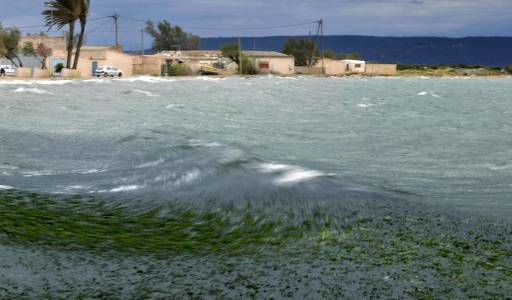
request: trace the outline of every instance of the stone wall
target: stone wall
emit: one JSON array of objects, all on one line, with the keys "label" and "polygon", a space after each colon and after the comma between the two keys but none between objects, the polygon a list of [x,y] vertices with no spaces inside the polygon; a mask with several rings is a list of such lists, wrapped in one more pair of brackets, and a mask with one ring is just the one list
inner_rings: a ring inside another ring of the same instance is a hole
[{"label": "stone wall", "polygon": [[42,70],[44,69],[35,68],[33,71],[33,76],[31,77],[40,79],[43,78],[49,78],[50,74],[50,71],[48,69]]},{"label": "stone wall", "polygon": [[144,65],[142,65],[142,59],[139,55],[133,58],[133,75],[143,75],[160,76],[161,72],[162,64],[165,64],[160,57],[156,56],[144,56]]},{"label": "stone wall", "polygon": [[366,67],[366,73],[369,75],[378,75],[389,76],[393,76],[397,75],[397,65],[395,64],[367,64]]},{"label": "stone wall", "polygon": [[323,74],[323,71],[321,67],[315,67],[299,66],[295,66],[296,75],[297,74],[308,74],[319,75]]},{"label": "stone wall", "polygon": [[62,77],[65,78],[79,79],[82,78],[82,75],[80,71],[79,70],[69,69],[64,68],[62,71]]},{"label": "stone wall", "polygon": [[16,71],[16,77],[21,78],[31,78],[32,74],[32,72],[31,68],[17,68]]}]

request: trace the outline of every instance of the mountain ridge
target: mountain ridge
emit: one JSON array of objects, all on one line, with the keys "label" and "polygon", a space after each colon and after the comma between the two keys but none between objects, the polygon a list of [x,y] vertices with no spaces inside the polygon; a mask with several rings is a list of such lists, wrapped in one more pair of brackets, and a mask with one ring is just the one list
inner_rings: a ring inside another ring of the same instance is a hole
[{"label": "mountain ridge", "polygon": [[[365,60],[384,63],[417,64],[461,64],[470,65],[503,66],[512,65],[512,37],[494,36],[471,36],[458,38],[425,36],[400,37],[386,36],[344,35],[327,35],[325,39],[325,48],[339,52],[360,52]],[[304,36],[268,36],[264,37],[241,37],[242,49],[251,50],[260,50],[281,51],[286,41],[290,38],[304,38]],[[223,44],[234,42],[238,42],[238,37],[220,37],[216,38],[201,38],[201,50],[213,50],[220,49]]]}]

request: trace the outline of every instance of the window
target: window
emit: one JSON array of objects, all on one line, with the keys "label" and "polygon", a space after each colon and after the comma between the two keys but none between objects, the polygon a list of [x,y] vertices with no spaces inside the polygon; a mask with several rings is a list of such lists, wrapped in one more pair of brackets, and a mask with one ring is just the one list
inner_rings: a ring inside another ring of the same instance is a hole
[{"label": "window", "polygon": [[269,62],[260,62],[259,64],[259,68],[262,69],[269,69]]},{"label": "window", "polygon": [[355,64],[355,68],[361,68],[361,64]]}]

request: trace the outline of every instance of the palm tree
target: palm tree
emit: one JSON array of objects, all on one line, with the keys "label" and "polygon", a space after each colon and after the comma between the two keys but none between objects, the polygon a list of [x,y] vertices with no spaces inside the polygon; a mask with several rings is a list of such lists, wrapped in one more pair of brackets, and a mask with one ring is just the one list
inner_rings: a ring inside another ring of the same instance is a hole
[{"label": "palm tree", "polygon": [[79,0],[81,8],[80,11],[79,20],[81,28],[79,37],[76,49],[77,48],[74,61],[73,68],[73,69],[77,69],[78,62],[80,54],[80,52],[83,42],[85,33],[85,29],[87,22],[87,18],[89,10],[90,4],[90,0]]},{"label": "palm tree", "polygon": [[83,0],[53,0],[45,3],[46,9],[42,13],[45,17],[45,25],[49,27],[49,31],[55,25],[59,30],[68,24],[69,30],[67,45],[67,59],[66,68],[70,69],[71,64],[74,41],[73,41],[75,26],[76,21],[80,18],[80,15],[82,7],[79,3]]}]

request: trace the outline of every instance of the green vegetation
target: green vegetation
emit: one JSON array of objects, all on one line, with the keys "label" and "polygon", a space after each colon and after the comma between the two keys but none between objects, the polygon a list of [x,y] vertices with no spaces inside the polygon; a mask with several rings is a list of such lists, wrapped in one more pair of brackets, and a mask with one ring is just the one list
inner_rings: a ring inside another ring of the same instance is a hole
[{"label": "green vegetation", "polygon": [[[322,53],[316,48],[315,41],[303,38],[298,40],[294,38],[290,38],[286,43],[283,48],[283,53],[294,56],[296,66],[309,66],[314,64],[322,57]],[[341,60],[348,59],[357,60],[361,59],[361,54],[357,52],[345,53],[341,52],[337,54],[334,50],[326,49],[323,54],[325,58],[330,59],[337,60]]]},{"label": "green vegetation", "polygon": [[153,41],[152,48],[154,51],[185,50],[195,50],[199,48],[200,42],[200,38],[192,34],[183,31],[181,27],[177,26],[177,25],[173,27],[167,20],[159,21],[155,28],[153,21],[147,21],[146,28],[146,32],[153,37]]},{"label": "green vegetation", "polygon": [[338,54],[338,59],[342,60],[346,59],[353,60],[360,60],[362,59],[362,55],[358,52],[342,53],[342,52]]},{"label": "green vegetation", "polygon": [[22,195],[13,192],[0,195],[0,230],[15,241],[50,245],[68,250],[87,249],[93,251],[117,251],[127,253],[147,253],[162,254],[186,252],[199,253],[234,253],[243,248],[247,250],[252,245],[279,245],[289,238],[295,237],[301,231],[300,227],[284,226],[272,221],[258,220],[249,211],[239,212],[242,218],[236,221],[229,217],[231,213],[209,212],[200,213],[176,208],[170,210],[169,217],[159,217],[159,210],[154,210],[138,214],[133,214],[120,208],[110,207],[104,203],[92,202],[84,202],[80,199],[73,198],[60,202],[53,200],[47,196],[34,194]]},{"label": "green vegetation", "polygon": [[[362,58],[361,54],[357,52],[346,53],[340,52],[338,55],[335,51],[331,50],[327,49],[324,54],[325,58],[332,59],[344,60],[346,59],[355,60],[359,60]],[[320,56],[321,56],[320,52],[315,55]]]},{"label": "green vegetation", "polygon": [[[45,23],[50,29],[55,26],[60,30],[65,26],[69,26],[69,37],[67,41],[67,57],[66,68],[70,68],[77,69],[80,52],[84,40],[85,32],[90,5],[90,0],[54,0],[45,3],[47,9],[42,12],[45,17]],[[73,65],[71,65],[72,59],[72,55],[75,43],[74,39],[75,35],[75,24],[78,20],[80,23],[80,32],[76,46],[76,50]]]},{"label": "green vegetation", "polygon": [[1,22],[0,24],[0,57],[1,57],[5,56],[6,52],[6,47],[4,41],[4,33],[3,28]]},{"label": "green vegetation", "polygon": [[0,23],[0,54],[9,60],[14,65],[19,67],[23,67],[23,64],[19,57],[19,44],[21,37],[21,32],[16,28],[3,28]]},{"label": "green vegetation", "polygon": [[258,74],[258,70],[256,68],[255,64],[254,59],[244,55],[242,57],[242,71],[241,73],[239,68],[239,73],[240,73],[244,75],[256,75]]},{"label": "green vegetation", "polygon": [[232,61],[236,63],[238,65],[240,65],[240,53],[239,45],[236,43],[230,43],[223,45],[221,48],[221,52],[224,57],[228,58]]},{"label": "green vegetation", "polygon": [[162,65],[162,76],[190,76],[194,74],[190,67],[184,64],[177,63],[177,64]]},{"label": "green vegetation", "polygon": [[53,70],[57,73],[61,73],[64,68],[64,65],[62,63],[58,63],[55,67],[55,70]]},{"label": "green vegetation", "polygon": [[31,56],[37,59],[41,64],[41,69],[47,69],[46,64],[46,60],[52,55],[53,51],[51,48],[47,47],[42,43],[39,43],[37,47],[34,47],[33,43],[31,42],[25,42],[22,49],[22,52],[24,56]]},{"label": "green vegetation", "polygon": [[162,258],[183,255],[199,256],[221,254],[227,257],[256,257],[263,253],[272,253],[273,257],[288,257],[288,264],[299,263],[306,265],[310,262],[321,263],[330,272],[369,272],[373,270],[386,270],[390,283],[383,285],[382,294],[391,295],[392,286],[403,286],[401,293],[415,299],[454,298],[504,298],[512,292],[512,226],[498,225],[495,221],[469,220],[437,213],[408,211],[404,215],[395,209],[378,207],[386,212],[382,215],[365,215],[358,211],[332,212],[319,208],[304,216],[299,217],[289,213],[270,215],[252,207],[236,208],[228,205],[199,211],[170,204],[164,207],[143,212],[136,212],[97,200],[69,196],[65,198],[13,191],[1,191],[0,196],[0,239],[3,244],[18,245],[47,246],[67,252],[88,251],[104,256],[114,255],[155,255]]},{"label": "green vegetation", "polygon": [[259,73],[255,65],[254,59],[251,58],[245,55],[242,55],[242,62],[241,60],[242,68],[242,72],[240,72],[240,51],[238,43],[229,43],[221,46],[221,51],[223,56],[228,58],[239,66],[239,73],[246,75],[255,75]]},{"label": "green vegetation", "polygon": [[332,50],[328,49],[324,51],[324,57],[328,59],[338,59],[338,56],[336,52]]},{"label": "green vegetation", "polygon": [[462,64],[440,65],[407,65],[399,64],[397,68],[402,75],[421,75],[444,76],[458,76],[462,75],[469,76],[499,76],[503,75],[512,74],[507,68],[499,67],[492,67],[480,65],[466,65]]},{"label": "green vegetation", "polygon": [[510,65],[505,68],[505,69],[508,73],[512,74],[512,65]]},{"label": "green vegetation", "polygon": [[304,39],[302,38],[298,40],[294,38],[290,38],[286,43],[283,48],[283,53],[289,55],[295,56],[295,66],[308,66],[312,65],[316,62],[315,53],[316,48],[315,43],[313,40]]}]

